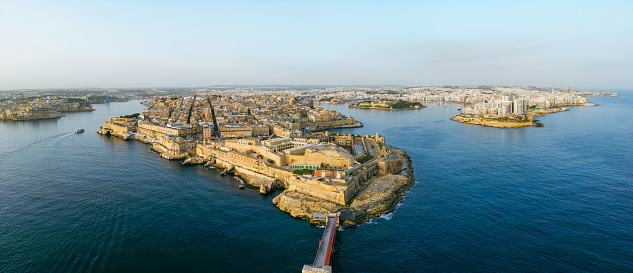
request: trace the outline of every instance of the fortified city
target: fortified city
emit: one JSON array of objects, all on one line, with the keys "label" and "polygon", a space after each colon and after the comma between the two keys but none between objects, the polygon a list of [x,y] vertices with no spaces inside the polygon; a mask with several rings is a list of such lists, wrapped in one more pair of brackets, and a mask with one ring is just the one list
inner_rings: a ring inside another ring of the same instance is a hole
[{"label": "fortified city", "polygon": [[273,203],[296,218],[304,218],[313,223],[325,224],[328,213],[339,213],[342,225],[354,225],[391,211],[400,198],[413,184],[413,172],[409,158],[405,152],[388,145],[384,137],[379,134],[365,136],[348,134],[330,133],[329,129],[361,127],[362,123],[340,113],[314,106],[312,98],[304,98],[302,103],[290,93],[276,93],[271,95],[249,96],[236,96],[203,95],[155,97],[145,102],[147,109],[141,113],[112,118],[103,124],[97,133],[148,143],[161,157],[172,160],[183,160],[183,164],[203,164],[211,168],[224,168],[222,174],[233,174],[242,178],[248,185],[239,185],[259,188],[260,193],[265,194],[274,189],[285,189],[282,193],[274,198]]}]

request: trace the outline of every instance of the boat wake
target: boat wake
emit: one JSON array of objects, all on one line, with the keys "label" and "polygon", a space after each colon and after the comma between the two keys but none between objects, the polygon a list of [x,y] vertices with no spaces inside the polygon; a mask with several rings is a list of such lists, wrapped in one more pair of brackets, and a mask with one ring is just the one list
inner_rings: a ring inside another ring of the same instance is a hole
[{"label": "boat wake", "polygon": [[17,153],[34,146],[41,143],[45,143],[51,140],[57,140],[65,138],[70,136],[74,134],[72,133],[63,133],[61,134],[55,135],[42,138],[26,144],[13,150],[4,152],[5,153],[0,154],[0,160],[5,159],[16,153]]}]

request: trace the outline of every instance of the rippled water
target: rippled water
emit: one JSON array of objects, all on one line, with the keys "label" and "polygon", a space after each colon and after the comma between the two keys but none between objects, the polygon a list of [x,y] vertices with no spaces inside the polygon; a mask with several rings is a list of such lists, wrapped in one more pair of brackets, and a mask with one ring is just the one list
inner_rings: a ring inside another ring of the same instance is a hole
[{"label": "rippled water", "polygon": [[[547,115],[541,119],[544,128],[500,129],[463,124],[448,120],[457,112],[457,106],[430,105],[430,110],[391,112],[347,108],[343,105],[321,105],[357,117],[366,127],[342,131],[369,134],[380,131],[391,145],[404,149],[413,159],[416,182],[395,211],[357,227],[342,229],[337,237],[339,248],[333,259],[335,272],[549,271],[624,272],[633,271],[633,121],[632,115],[633,92],[626,92],[619,98],[591,98],[599,107],[574,107],[568,112]],[[107,118],[140,111],[143,106],[136,102],[95,105],[96,112],[70,114],[58,120],[0,123],[0,271],[18,272],[297,272],[313,259],[322,229],[280,211],[271,202],[274,195],[261,196],[257,190],[238,190],[240,181],[200,166],[185,166],[159,158],[147,145],[97,135],[95,131]],[[87,129],[85,134],[71,134],[78,127]]]}]

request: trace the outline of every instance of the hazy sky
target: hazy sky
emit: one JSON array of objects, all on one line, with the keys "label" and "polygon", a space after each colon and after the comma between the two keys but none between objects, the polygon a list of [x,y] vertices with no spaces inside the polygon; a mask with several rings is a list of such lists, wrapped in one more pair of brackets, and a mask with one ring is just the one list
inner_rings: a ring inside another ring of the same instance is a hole
[{"label": "hazy sky", "polygon": [[505,84],[557,87],[562,83],[577,88],[633,88],[633,1],[222,1],[0,1],[0,89],[96,87],[188,87],[228,84],[361,84],[440,85]]}]

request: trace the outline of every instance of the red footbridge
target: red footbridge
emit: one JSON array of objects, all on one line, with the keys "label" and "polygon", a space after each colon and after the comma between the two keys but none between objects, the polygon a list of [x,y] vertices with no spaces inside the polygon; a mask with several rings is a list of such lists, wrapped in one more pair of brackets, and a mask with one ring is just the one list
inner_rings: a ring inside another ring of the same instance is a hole
[{"label": "red footbridge", "polygon": [[313,265],[304,265],[302,273],[330,272],[333,272],[330,265],[333,245],[335,240],[336,231],[339,221],[339,214],[338,213],[334,214],[327,214],[326,218],[326,225],[319,246]]}]

